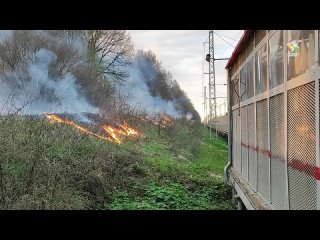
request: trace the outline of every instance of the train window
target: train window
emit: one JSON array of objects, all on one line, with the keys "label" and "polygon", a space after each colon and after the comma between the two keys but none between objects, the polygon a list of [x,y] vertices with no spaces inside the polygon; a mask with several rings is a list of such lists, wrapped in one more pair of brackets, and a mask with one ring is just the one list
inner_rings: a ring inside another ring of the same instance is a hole
[{"label": "train window", "polygon": [[255,59],[251,58],[248,63],[247,66],[247,98],[250,98],[254,96],[254,79],[253,72],[254,64],[254,60]]},{"label": "train window", "polygon": [[255,84],[256,95],[260,93],[265,92],[267,89],[267,46],[265,43],[261,48],[261,49],[257,51],[255,58]]},{"label": "train window", "polygon": [[270,89],[283,83],[284,81],[284,67],[283,46],[283,31],[279,30],[270,38],[269,43],[269,65],[270,69],[269,80],[269,87]]},{"label": "train window", "polygon": [[306,72],[307,69],[311,68],[315,63],[315,30],[292,30],[288,32],[287,54],[288,56],[288,81]]},{"label": "train window", "polygon": [[247,98],[247,66],[245,66],[241,69],[240,74],[240,93],[241,101],[246,100]]}]

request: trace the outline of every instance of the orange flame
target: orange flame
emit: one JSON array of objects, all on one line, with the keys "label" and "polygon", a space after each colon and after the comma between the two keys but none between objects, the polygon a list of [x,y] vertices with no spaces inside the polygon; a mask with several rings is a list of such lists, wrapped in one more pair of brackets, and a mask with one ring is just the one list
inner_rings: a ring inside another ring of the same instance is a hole
[{"label": "orange flame", "polygon": [[121,126],[121,128],[123,128],[125,132],[125,133],[127,136],[132,135],[138,135],[139,133],[139,132],[132,128],[128,127],[127,123],[125,121],[124,125]]},{"label": "orange flame", "polygon": [[155,126],[159,126],[160,124],[160,127],[165,128],[174,126],[173,125],[173,119],[168,115],[161,115],[161,117],[159,121],[153,120],[154,119],[140,117],[140,119],[146,122],[148,121],[149,122],[155,125]]},{"label": "orange flame", "polygon": [[121,140],[118,138],[114,128],[110,127],[112,126],[103,125],[102,127],[110,136],[111,134],[112,139],[119,144],[121,143]]},{"label": "orange flame", "polygon": [[164,125],[167,126],[171,126],[169,127],[173,126],[173,122],[171,117],[167,115],[163,115],[161,120]]},{"label": "orange flame", "polygon": [[45,113],[45,115],[49,120],[50,123],[62,123],[70,125],[86,133],[97,137],[103,140],[117,143],[119,144],[123,142],[121,138],[121,137],[125,136],[126,137],[130,135],[139,135],[139,132],[135,130],[132,128],[128,127],[126,123],[124,125],[120,125],[120,129],[112,127],[108,125],[102,125],[101,128],[110,136],[106,137],[95,133],[91,131],[86,128],[79,125],[72,121],[67,119],[63,119],[54,114],[51,114]]}]

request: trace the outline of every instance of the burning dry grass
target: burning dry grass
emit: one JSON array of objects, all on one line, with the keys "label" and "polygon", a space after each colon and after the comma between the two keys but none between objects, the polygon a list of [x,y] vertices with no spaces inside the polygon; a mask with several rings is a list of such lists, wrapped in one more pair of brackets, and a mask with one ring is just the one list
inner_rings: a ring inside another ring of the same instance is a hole
[{"label": "burning dry grass", "polygon": [[104,130],[107,135],[103,134],[99,134],[89,130],[87,127],[81,125],[76,123],[73,121],[66,118],[59,117],[58,115],[53,114],[45,113],[46,118],[48,118],[50,123],[63,123],[74,127],[83,132],[87,134],[92,135],[106,141],[114,142],[119,144],[121,143],[130,136],[139,136],[143,135],[136,130],[128,126],[129,125],[125,122],[124,124],[120,124],[116,127],[107,124],[103,124],[99,127]]},{"label": "burning dry grass", "polygon": [[[106,121],[101,120],[94,123],[99,125],[98,128],[102,129],[104,133],[98,133],[97,130],[90,130],[90,127],[84,125],[76,122],[65,117],[60,116],[56,114],[45,113],[46,118],[49,119],[49,123],[61,123],[69,125],[89,135],[97,137],[102,140],[113,142],[118,144],[122,143],[129,138],[143,138],[143,133],[138,130],[128,126],[128,124],[125,120],[123,124],[116,123],[110,124],[112,123],[105,123]],[[171,116],[164,114],[156,116],[149,116],[139,117],[139,120],[150,123],[156,126],[163,128],[171,128],[173,125],[173,119]]]},{"label": "burning dry grass", "polygon": [[152,124],[156,126],[160,126],[162,128],[169,128],[173,126],[173,122],[174,120],[171,116],[164,114],[160,114],[162,115],[152,116],[141,116],[139,117],[142,121],[151,123]]},{"label": "burning dry grass", "polygon": [[[149,174],[154,175],[145,159],[149,153],[144,149],[160,143],[165,145],[167,150],[178,156],[182,150],[189,148],[193,139],[189,137],[190,129],[177,119],[173,124],[173,119],[168,118],[141,121],[141,118],[134,116],[125,116],[109,120],[95,116],[96,126],[84,123],[66,115],[60,114],[46,114],[45,118],[22,118],[14,115],[0,119],[0,209],[95,209],[100,208],[112,199],[113,194],[119,190],[132,191],[134,185],[140,182],[147,182],[151,180]],[[151,153],[164,158],[164,152],[152,149]],[[124,144],[114,144],[120,142]],[[128,141],[133,139],[137,141]]]},{"label": "burning dry grass", "polygon": [[[78,125],[70,120],[63,120],[63,124],[49,124],[47,119],[43,120],[37,119],[25,119],[11,117],[0,119],[0,209],[84,209],[97,208],[106,201],[111,192],[118,188],[127,188],[133,184],[135,180],[142,177],[140,170],[141,156],[129,150],[123,149],[119,145],[88,136],[93,134],[83,134],[82,126]],[[124,124],[122,132],[126,130],[131,133],[130,129]],[[55,118],[51,115],[55,122],[59,122],[62,118]]]}]

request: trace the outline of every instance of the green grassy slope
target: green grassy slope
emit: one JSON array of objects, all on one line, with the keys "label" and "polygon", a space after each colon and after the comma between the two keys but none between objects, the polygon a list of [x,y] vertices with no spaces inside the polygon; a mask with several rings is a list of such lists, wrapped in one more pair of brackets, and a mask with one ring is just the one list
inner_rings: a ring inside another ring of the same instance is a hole
[{"label": "green grassy slope", "polygon": [[202,127],[181,121],[176,121],[173,127],[165,129],[160,129],[152,124],[140,121],[136,118],[128,119],[129,125],[141,130],[143,137],[136,139],[131,139],[120,145],[100,140],[93,136],[89,136],[67,125],[61,124],[51,124],[44,120],[24,119],[16,118],[0,118],[0,209],[233,209],[228,192],[223,183],[223,168],[227,161],[227,145],[222,139],[209,141],[209,134]]},{"label": "green grassy slope", "polygon": [[[146,174],[145,180],[148,179],[145,183],[138,183],[133,191],[120,191],[113,196],[113,200],[104,207],[107,209],[195,209],[234,209],[230,200],[228,192],[223,183],[223,169],[227,162],[227,145],[225,141],[221,139],[216,139],[210,140],[208,131],[204,131],[199,125],[196,130],[194,126],[187,127],[182,123],[177,123],[174,129],[166,129],[158,136],[155,128],[151,129],[147,131],[149,140],[141,146],[140,150],[145,159],[144,171]],[[173,134],[169,131],[178,131],[178,134]],[[177,144],[181,148],[175,148]]]}]

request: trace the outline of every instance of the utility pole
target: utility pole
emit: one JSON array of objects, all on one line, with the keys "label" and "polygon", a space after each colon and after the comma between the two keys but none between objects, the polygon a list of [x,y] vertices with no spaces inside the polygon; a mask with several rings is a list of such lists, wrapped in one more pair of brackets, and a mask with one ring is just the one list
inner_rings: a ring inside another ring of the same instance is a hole
[{"label": "utility pole", "polygon": [[[216,95],[215,76],[214,56],[214,37],[213,30],[212,30],[210,31],[209,32],[209,54],[206,55],[206,61],[210,62],[209,63],[209,114],[210,134],[210,140],[211,138],[211,124],[213,117],[213,113],[215,118],[216,116]],[[216,129],[216,124],[215,127]],[[217,136],[217,131],[216,134]]]},{"label": "utility pole", "polygon": [[206,86],[204,86],[204,103],[203,101],[204,107],[204,130],[207,126],[207,122],[206,118],[207,112],[207,103],[206,90]]},{"label": "utility pole", "polygon": [[[214,31],[210,29],[209,34],[209,54],[206,55],[206,61],[209,62],[209,110],[209,114],[210,134],[210,140],[211,138],[211,126],[210,122],[212,122],[214,115],[214,121],[215,127],[216,137],[217,139],[217,126],[216,122],[217,112],[216,91],[215,70],[215,66],[214,62],[217,60],[227,60],[230,58],[215,58],[214,55]],[[221,85],[226,85],[224,84],[218,84]]]}]

